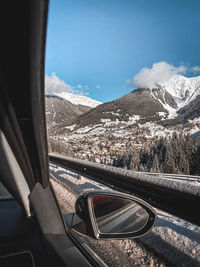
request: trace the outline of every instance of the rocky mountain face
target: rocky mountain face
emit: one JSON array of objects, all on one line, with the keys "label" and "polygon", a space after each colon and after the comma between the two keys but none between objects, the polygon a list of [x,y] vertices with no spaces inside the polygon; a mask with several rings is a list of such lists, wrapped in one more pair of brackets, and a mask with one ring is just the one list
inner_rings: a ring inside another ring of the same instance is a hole
[{"label": "rocky mountain face", "polygon": [[46,113],[47,127],[50,134],[54,131],[56,132],[60,127],[64,127],[63,125],[72,121],[79,116],[84,113],[90,110],[91,108],[87,106],[81,105],[76,105],[71,103],[71,102],[57,96],[48,96],[48,94],[45,98],[46,106]]},{"label": "rocky mountain face", "polygon": [[93,108],[99,105],[100,104],[102,103],[100,102],[90,98],[87,96],[78,94],[74,94],[69,92],[61,92],[59,93],[55,93],[54,95],[64,99],[72,103],[73,104],[78,105],[82,105],[87,106]]},{"label": "rocky mountain face", "polygon": [[171,105],[172,109],[176,107],[176,104],[172,97],[166,92],[156,89],[148,90],[150,89],[139,89],[135,90],[128,94],[120,98],[113,101],[102,104],[94,108],[78,117],[68,124],[72,123],[75,125],[74,129],[82,128],[87,126],[89,127],[100,124],[108,123],[109,121],[114,123],[123,122],[128,122],[133,120],[133,118],[138,118],[141,122],[154,121],[161,119],[163,115],[167,116],[168,112],[164,105]]},{"label": "rocky mountain face", "polygon": [[177,112],[179,114],[183,117],[184,121],[194,120],[195,118],[199,118],[200,116],[200,95],[197,96],[197,97],[186,105],[179,109]]},{"label": "rocky mountain face", "polygon": [[188,104],[192,101],[196,99],[196,98],[200,93],[200,76],[189,78],[185,77],[181,75],[174,75],[170,80],[160,85],[164,88],[164,89],[170,93],[176,102],[179,108],[180,108]]}]

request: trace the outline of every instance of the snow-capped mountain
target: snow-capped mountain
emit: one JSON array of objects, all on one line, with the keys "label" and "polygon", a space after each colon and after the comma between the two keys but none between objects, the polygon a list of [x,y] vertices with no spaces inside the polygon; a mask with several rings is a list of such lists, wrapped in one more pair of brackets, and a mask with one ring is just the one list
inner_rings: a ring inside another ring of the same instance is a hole
[{"label": "snow-capped mountain", "polygon": [[179,108],[184,106],[188,104],[196,98],[200,93],[200,76],[188,78],[181,75],[174,75],[170,80],[166,82],[161,84],[160,86],[173,96],[173,97]]},{"label": "snow-capped mountain", "polygon": [[[48,99],[49,107],[49,121],[53,119],[55,123],[49,127],[49,135],[54,148],[59,140],[62,148],[65,144],[67,147],[63,153],[74,157],[112,165],[114,160],[120,155],[122,155],[122,161],[126,158],[129,165],[133,167],[146,160],[152,164],[155,159],[152,153],[156,151],[160,151],[156,145],[152,151],[152,144],[160,140],[167,142],[176,134],[189,135],[193,138],[199,136],[200,132],[200,77],[188,78],[181,76],[175,76],[170,79],[168,83],[159,84],[151,88],[139,88],[117,99],[97,106],[88,110],[83,110],[79,107],[63,99],[56,100]],[[132,162],[130,156],[134,151],[138,156]],[[62,100],[68,103],[62,103],[64,109],[60,110]],[[140,157],[142,149],[145,153],[143,158]],[[151,153],[147,158],[147,152],[148,148]],[[58,153],[60,153],[60,149],[58,145]],[[58,122],[62,119],[61,123]]]},{"label": "snow-capped mountain", "polygon": [[73,88],[63,80],[62,80],[54,73],[53,72],[51,76],[45,75],[45,94],[53,96],[54,95],[64,99],[71,102],[73,104],[78,105],[82,105],[87,106],[93,108],[100,104],[101,104],[101,102],[94,100],[84,95],[82,95],[77,93],[73,93],[75,92]]},{"label": "snow-capped mountain", "polygon": [[68,101],[69,101],[73,104],[78,105],[82,105],[87,106],[93,108],[99,105],[100,103],[101,105],[101,102],[94,100],[86,96],[82,95],[75,94],[68,92],[62,92],[58,93],[54,93],[54,95],[55,95]]},{"label": "snow-capped mountain", "polygon": [[[196,107],[195,110],[196,110],[199,102],[199,99],[197,102],[197,99],[200,94],[200,76],[189,78],[185,77],[181,75],[174,75],[171,79],[166,82],[161,83],[156,85],[156,86],[149,88],[150,91],[152,96],[160,103],[167,112],[168,113],[167,118],[168,119],[174,119],[180,114],[184,115],[184,111],[187,110],[187,111],[193,109],[190,107]],[[193,112],[193,116],[192,117],[196,114],[197,116],[197,111]],[[186,109],[183,107],[187,107],[185,106],[191,106]],[[190,116],[188,113],[187,115],[188,119]],[[193,101],[195,101],[195,106],[193,102]]]},{"label": "snow-capped mountain", "polygon": [[72,103],[64,99],[54,95],[52,96],[47,96],[45,97],[46,107],[46,114],[47,126],[50,134],[50,131],[55,128],[58,129],[63,125],[67,123],[68,123],[84,113],[90,110],[91,109],[89,106],[79,105],[72,104]]},{"label": "snow-capped mountain", "polygon": [[[65,122],[61,124],[59,129],[57,128],[57,134],[63,134],[71,132],[73,136],[81,134],[90,134],[88,135],[104,134],[129,135],[134,135],[142,129],[144,135],[148,136],[150,134],[151,136],[162,135],[167,131],[171,134],[171,132],[179,128],[181,131],[185,131],[187,125],[187,132],[189,132],[196,122],[199,123],[200,111],[200,76],[192,78],[187,78],[181,75],[177,75],[172,77],[169,81],[162,84],[158,84],[155,88],[139,88],[117,99],[97,106],[69,120],[65,120]],[[149,130],[152,134],[148,133]]]}]

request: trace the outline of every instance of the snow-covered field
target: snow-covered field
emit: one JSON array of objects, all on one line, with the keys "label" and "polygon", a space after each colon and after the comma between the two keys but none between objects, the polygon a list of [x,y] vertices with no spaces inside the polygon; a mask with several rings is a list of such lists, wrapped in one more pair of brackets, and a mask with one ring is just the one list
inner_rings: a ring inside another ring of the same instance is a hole
[{"label": "snow-covered field", "polygon": [[[172,136],[173,132],[177,132],[178,133],[183,132],[186,134],[194,134],[200,131],[200,119],[198,118],[188,121],[194,126],[185,126],[184,128],[178,129],[174,128],[173,126],[168,128],[153,122],[140,123],[141,116],[135,115],[136,116],[129,117],[128,121],[120,121],[117,119],[113,121],[109,119],[101,119],[101,123],[91,126],[86,126],[75,130],[76,125],[68,126],[64,128],[68,129],[71,132],[67,132],[65,136],[63,134],[62,138],[71,140],[72,139],[84,138],[90,136],[100,136],[113,133],[112,135],[117,137],[128,138],[135,135],[138,130],[143,131],[143,135],[148,139],[152,139],[153,137]],[[160,116],[164,118],[166,116],[161,112]],[[131,126],[136,126],[132,128],[128,128]],[[174,115],[170,113],[172,115]]]},{"label": "snow-covered field", "polygon": [[[132,239],[112,241],[101,241],[86,239],[89,244],[109,266],[181,266],[200,266],[200,228],[192,224],[158,210],[158,216],[156,224],[150,232],[145,236],[139,239],[139,243]],[[51,179],[51,181],[62,209],[62,211],[66,213],[74,211],[74,204],[77,197],[79,195],[83,192],[90,190],[110,190],[112,189],[82,177],[79,180],[77,174],[52,164],[50,164],[50,170],[55,179]],[[120,249],[121,256],[118,255]]]}]

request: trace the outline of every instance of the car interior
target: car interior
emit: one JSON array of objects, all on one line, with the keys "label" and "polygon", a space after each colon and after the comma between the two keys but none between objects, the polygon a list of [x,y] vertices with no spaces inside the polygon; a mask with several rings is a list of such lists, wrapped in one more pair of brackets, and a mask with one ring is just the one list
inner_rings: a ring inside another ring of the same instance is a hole
[{"label": "car interior", "polygon": [[49,181],[49,168],[44,100],[44,69],[45,47],[48,4],[48,0],[22,0],[20,1],[2,1],[1,6],[0,24],[1,29],[0,56],[0,89],[1,93],[0,100],[0,214],[0,266],[105,266],[100,259],[89,250],[84,248],[79,240],[74,238],[70,231],[60,210],[55,194]]},{"label": "car interior", "polygon": [[0,65],[0,88],[1,92],[0,103],[0,176],[1,185],[0,214],[0,266],[56,266],[91,266],[88,261],[72,242],[66,232],[66,226],[61,214],[53,191],[49,182],[48,156],[46,128],[44,108],[44,63],[48,1],[44,0],[5,1],[1,3],[1,31],[0,54],[1,58]]}]

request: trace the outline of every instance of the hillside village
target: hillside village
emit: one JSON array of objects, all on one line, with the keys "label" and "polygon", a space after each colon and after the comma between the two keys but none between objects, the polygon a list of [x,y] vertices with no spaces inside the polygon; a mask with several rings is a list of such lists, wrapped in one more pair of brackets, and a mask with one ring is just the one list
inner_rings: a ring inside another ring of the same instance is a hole
[{"label": "hillside village", "polygon": [[[138,125],[133,128],[129,128],[129,131],[125,129],[122,130],[119,124],[117,129],[111,127],[101,134],[96,133],[98,128],[93,128],[94,133],[87,132],[83,134],[77,133],[69,133],[64,135],[58,136],[53,136],[49,138],[49,148],[51,152],[60,153],[64,155],[70,156],[81,159],[89,160],[95,162],[104,164],[113,165],[114,160],[118,158],[118,156],[127,153],[133,153],[133,151],[139,153],[142,149],[146,149],[150,150],[153,144],[162,136],[160,132],[162,128],[161,125],[159,131],[154,135],[148,127]],[[178,131],[177,127],[170,127],[172,128],[166,132],[166,136],[171,137],[174,131]],[[179,131],[182,132],[185,130],[185,133],[190,133],[191,129],[191,125],[188,125],[188,128],[183,128],[179,127]]]}]

